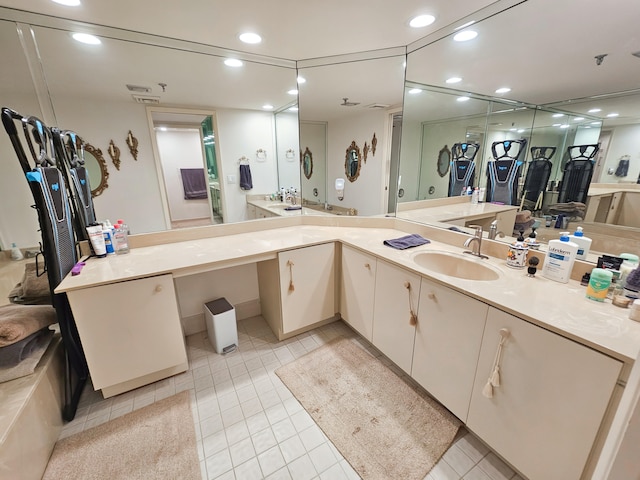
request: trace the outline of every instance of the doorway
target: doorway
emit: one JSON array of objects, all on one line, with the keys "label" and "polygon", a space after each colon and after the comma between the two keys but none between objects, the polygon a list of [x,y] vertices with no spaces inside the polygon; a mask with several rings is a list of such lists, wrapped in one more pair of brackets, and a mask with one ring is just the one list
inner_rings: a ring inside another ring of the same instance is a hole
[{"label": "doorway", "polygon": [[386,213],[390,214],[396,212],[397,201],[399,193],[398,190],[400,151],[400,146],[402,134],[402,112],[391,113],[392,121],[391,144],[389,166],[389,171],[387,177],[388,188],[388,193]]},{"label": "doorway", "polygon": [[217,161],[215,127],[215,112],[154,107],[148,107],[148,116],[157,168],[159,184],[164,206],[166,224],[168,229],[202,226],[223,223],[224,199],[219,175],[220,169]]}]

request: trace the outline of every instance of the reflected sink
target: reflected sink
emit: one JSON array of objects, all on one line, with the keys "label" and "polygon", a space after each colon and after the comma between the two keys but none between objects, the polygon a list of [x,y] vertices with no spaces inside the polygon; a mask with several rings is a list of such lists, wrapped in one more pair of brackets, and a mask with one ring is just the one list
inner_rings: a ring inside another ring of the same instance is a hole
[{"label": "reflected sink", "polygon": [[436,273],[453,277],[464,279],[480,281],[488,281],[497,280],[500,276],[499,272],[490,266],[480,263],[481,260],[447,252],[437,251],[425,251],[416,254],[413,259],[419,266]]}]

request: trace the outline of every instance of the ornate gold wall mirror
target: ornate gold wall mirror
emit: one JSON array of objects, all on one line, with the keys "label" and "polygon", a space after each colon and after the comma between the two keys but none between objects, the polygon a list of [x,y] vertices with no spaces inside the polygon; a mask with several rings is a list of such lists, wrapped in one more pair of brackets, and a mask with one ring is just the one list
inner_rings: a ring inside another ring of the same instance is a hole
[{"label": "ornate gold wall mirror", "polygon": [[350,182],[354,182],[358,177],[360,173],[361,165],[361,154],[360,149],[354,141],[352,141],[350,146],[346,149],[345,168],[345,173]]},{"label": "ornate gold wall mirror", "polygon": [[312,153],[307,146],[304,152],[301,157],[301,164],[303,173],[306,178],[309,179],[311,178],[313,171],[313,160]]},{"label": "ornate gold wall mirror", "polygon": [[448,173],[451,160],[451,152],[446,144],[439,152],[437,160],[437,171],[440,177],[444,177]]},{"label": "ornate gold wall mirror", "polygon": [[107,180],[109,176],[106,162],[100,149],[93,146],[85,142],[84,147],[84,155],[85,167],[88,173],[91,186],[91,192],[93,197],[100,195],[104,189],[108,188],[108,184]]}]

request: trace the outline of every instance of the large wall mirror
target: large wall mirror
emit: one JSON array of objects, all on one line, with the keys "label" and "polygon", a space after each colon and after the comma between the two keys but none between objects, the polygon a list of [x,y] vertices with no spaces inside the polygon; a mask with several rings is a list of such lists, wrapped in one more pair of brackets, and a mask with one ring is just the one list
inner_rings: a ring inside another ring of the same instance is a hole
[{"label": "large wall mirror", "polygon": [[109,174],[107,165],[102,153],[101,149],[95,147],[90,144],[84,143],[84,153],[83,155],[85,163],[84,165],[88,173],[91,189],[92,197],[96,197],[102,194],[105,189],[108,188],[108,180]]}]

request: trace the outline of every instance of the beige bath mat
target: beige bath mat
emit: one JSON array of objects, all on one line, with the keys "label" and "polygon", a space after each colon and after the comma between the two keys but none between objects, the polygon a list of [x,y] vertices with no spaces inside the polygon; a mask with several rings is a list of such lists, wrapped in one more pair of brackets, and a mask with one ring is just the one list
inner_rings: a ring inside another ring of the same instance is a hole
[{"label": "beige bath mat", "polygon": [[424,399],[381,362],[350,340],[339,338],[280,368],[275,371],[346,459],[363,479],[423,479],[452,443],[460,424],[452,414],[431,399]]}]

